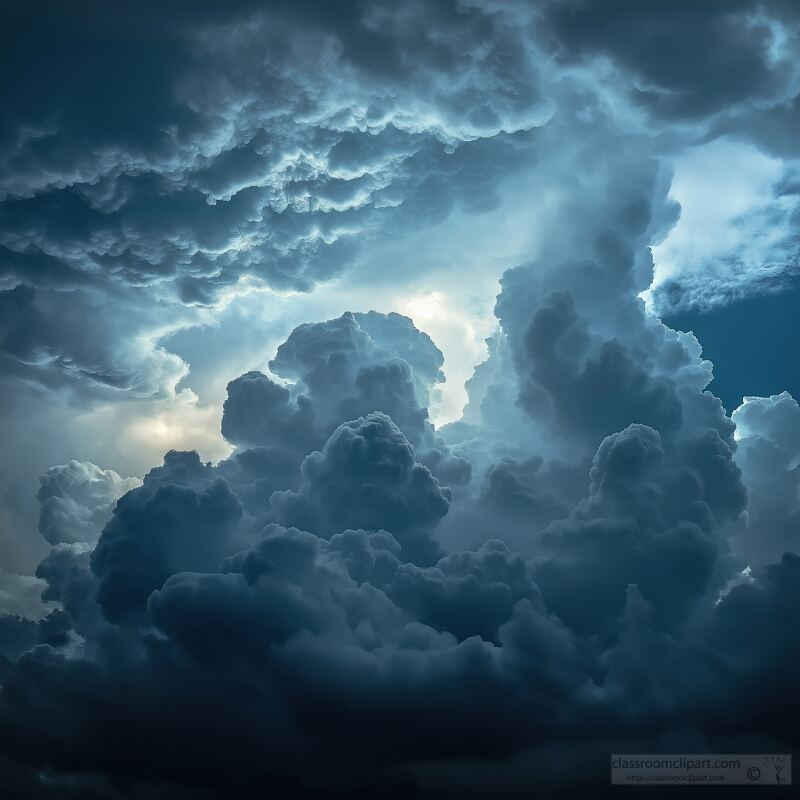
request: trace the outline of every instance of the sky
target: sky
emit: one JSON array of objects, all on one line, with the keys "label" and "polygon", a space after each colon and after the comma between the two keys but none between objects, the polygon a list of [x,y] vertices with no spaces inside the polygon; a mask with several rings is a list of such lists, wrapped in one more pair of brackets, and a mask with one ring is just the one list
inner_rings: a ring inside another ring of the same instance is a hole
[{"label": "sky", "polygon": [[796,359],[800,305],[800,12],[792,0],[707,2],[639,0],[241,0],[183,3],[36,0],[0,9],[0,565],[0,787],[5,798],[78,798],[397,797],[562,796],[565,791],[607,794],[610,753],[790,753],[797,740],[800,586],[800,381]]}]

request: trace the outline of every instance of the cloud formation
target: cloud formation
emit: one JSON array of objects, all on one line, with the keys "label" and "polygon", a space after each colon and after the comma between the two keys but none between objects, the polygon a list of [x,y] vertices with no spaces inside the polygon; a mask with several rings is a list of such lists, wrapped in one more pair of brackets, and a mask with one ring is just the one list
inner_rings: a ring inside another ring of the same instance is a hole
[{"label": "cloud formation", "polygon": [[118,19],[93,6],[82,24],[56,8],[40,29],[25,11],[9,11],[21,39],[2,56],[11,68],[60,42],[76,52],[35,103],[27,101],[37,73],[22,69],[19,87],[5,90],[0,215],[0,367],[7,387],[67,396],[78,408],[145,397],[186,398],[189,361],[164,347],[164,337],[207,323],[238,291],[307,292],[352,270],[362,299],[382,280],[376,241],[399,241],[414,260],[413,236],[456,213],[488,214],[510,174],[521,172],[531,236],[500,280],[487,356],[467,383],[468,403],[460,420],[438,428],[428,415],[447,369],[443,352],[410,317],[363,308],[313,317],[263,344],[263,362],[228,370],[219,430],[232,449],[215,463],[192,450],[172,449],[138,481],[87,461],[64,461],[41,476],[39,533],[50,549],[30,577],[0,572],[0,784],[8,797],[200,798],[414,796],[556,795],[605,791],[610,751],[789,752],[796,740],[800,596],[800,409],[790,394],[749,398],[730,416],[709,389],[714,371],[695,335],[668,327],[642,299],[658,273],[658,249],[682,224],[674,177],[677,154],[723,137],[746,140],[790,166],[795,147],[781,133],[797,95],[796,16],[792,5],[622,3],[453,3],[198,3],[189,8],[122,7]]},{"label": "cloud formation", "polygon": [[[705,749],[725,748],[719,724],[736,725],[750,748],[789,747],[791,730],[774,711],[793,708],[794,692],[787,663],[799,645],[791,630],[772,621],[797,614],[796,554],[769,555],[748,567],[743,511],[760,514],[758,452],[783,448],[772,469],[791,471],[796,403],[788,396],[748,400],[731,421],[705,387],[712,376],[695,340],[646,315],[635,278],[662,189],[646,163],[631,197],[647,187],[650,212],[613,221],[574,217],[593,245],[594,260],[521,266],[506,274],[498,304],[501,328],[489,379],[471,382],[477,409],[441,437],[424,414],[431,386],[441,379],[441,354],[406,317],[356,313],[296,328],[269,362],[274,377],[250,372],[229,383],[222,428],[236,450],[216,466],[189,452],[173,452],[117,501],[98,541],[58,542],[36,573],[54,610],[40,621],[4,616],[0,742],[9,759],[6,781],[56,794],[69,786],[111,797],[120,781],[154,797],[201,791],[212,797],[244,796],[269,788],[290,796],[408,790],[436,794],[436,770],[458,757],[464,786],[485,762],[502,768],[550,743],[588,742],[589,772],[603,775],[610,740],[656,743],[688,728]],[[105,514],[122,478],[77,462],[53,470],[42,480],[43,496],[62,495]],[[430,448],[471,467],[453,487],[418,459]],[[519,411],[503,420],[486,397],[500,380],[518,392],[504,399]],[[773,688],[762,704],[736,702],[765,682]],[[550,774],[544,791],[575,784],[567,771]],[[591,370],[592,361],[611,349],[621,367]],[[742,625],[758,629],[758,648],[742,647]],[[787,491],[763,505],[794,513]],[[569,402],[589,374],[591,402]],[[589,305],[587,285],[596,280],[605,290]],[[568,280],[569,289],[554,294],[549,283]],[[531,405],[533,389],[552,406]],[[624,403],[606,401],[627,385]],[[55,731],[47,724],[54,714],[64,723]]]}]

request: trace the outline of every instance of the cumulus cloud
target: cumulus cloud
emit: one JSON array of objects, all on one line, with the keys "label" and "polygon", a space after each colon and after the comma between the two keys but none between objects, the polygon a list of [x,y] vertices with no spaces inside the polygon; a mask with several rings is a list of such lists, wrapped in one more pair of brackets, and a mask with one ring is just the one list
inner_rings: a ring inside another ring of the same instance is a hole
[{"label": "cumulus cloud", "polygon": [[[413,556],[423,540],[409,532],[427,527],[429,537],[451,501],[426,468],[414,463],[413,447],[387,416],[379,413],[339,426],[323,449],[305,458],[299,490],[273,494],[270,502],[279,519],[254,531],[222,467],[204,463],[193,453],[172,453],[119,501],[97,544],[57,544],[37,572],[46,600],[60,607],[39,623],[4,616],[0,636],[4,654],[0,733],[4,751],[19,764],[46,762],[47,789],[57,793],[66,781],[110,797],[110,782],[126,777],[145,791],[161,785],[168,794],[202,788],[212,796],[247,795],[258,783],[298,796],[324,788],[343,793],[396,784],[398,767],[407,773],[400,786],[426,786],[416,764],[462,758],[468,775],[475,759],[502,762],[546,739],[585,736],[601,718],[603,730],[629,735],[631,719],[658,720],[665,733],[691,719],[702,729],[698,692],[707,714],[729,715],[735,695],[755,676],[779,677],[785,647],[797,647],[783,628],[775,640],[765,624],[757,660],[733,632],[743,621],[793,612],[792,555],[716,600],[713,587],[732,573],[718,525],[736,515],[745,500],[729,450],[717,433],[685,447],[666,446],[655,429],[636,424],[602,441],[587,477],[590,492],[562,521],[550,524],[540,540],[550,555],[525,558],[491,535],[474,551],[456,549],[426,564]],[[748,706],[735,717],[739,725],[763,724],[763,709]],[[65,725],[44,741],[41,726],[56,711]],[[688,684],[670,664],[689,662],[696,679]],[[305,775],[311,751],[318,753],[313,783]],[[355,768],[354,753],[370,759],[367,774]],[[214,717],[215,747],[208,747],[213,708],[227,711]],[[115,725],[87,722],[112,713]],[[542,464],[533,463],[520,473],[537,475]],[[738,665],[735,671],[720,668],[720,658]],[[778,725],[769,729],[772,737],[789,735]],[[77,727],[86,735],[65,738]],[[20,779],[9,766],[7,780]]]},{"label": "cumulus cloud", "polygon": [[713,587],[715,561],[726,556],[728,549],[718,531],[719,523],[738,516],[745,506],[745,492],[728,448],[715,432],[695,442],[680,454],[677,464],[668,465],[660,434],[646,425],[633,425],[604,439],[596,454],[590,471],[590,496],[573,510],[568,519],[550,524],[543,535],[551,553],[537,559],[534,573],[549,606],[574,627],[584,632],[597,632],[622,613],[628,585],[635,584],[642,597],[661,615],[660,625],[668,627],[690,607],[693,599],[707,594]]},{"label": "cumulus cloud", "polygon": [[118,502],[112,518],[92,554],[92,570],[98,579],[97,601],[111,620],[137,618],[150,594],[172,573],[181,570],[209,568],[217,563],[224,553],[224,540],[228,533],[233,536],[242,511],[241,504],[222,479],[212,479],[211,470],[200,462],[196,454],[168,453],[163,466],[148,473],[142,486],[131,491]]},{"label": "cumulus cloud", "polygon": [[[431,772],[458,757],[466,780],[481,762],[501,766],[550,742],[591,741],[589,760],[607,756],[610,737],[672,737],[688,726],[707,748],[727,742],[715,733],[718,719],[740,727],[748,747],[787,746],[792,732],[757,704],[735,702],[759,680],[774,681],[785,708],[794,702],[784,656],[798,647],[790,632],[767,621],[798,611],[792,581],[796,555],[757,566],[741,581],[744,563],[733,539],[745,508],[759,509],[750,448],[783,444],[782,469],[793,468],[797,404],[788,396],[748,400],[732,422],[705,388],[711,376],[693,337],[676,333],[644,313],[634,273],[647,215],[631,229],[616,228],[628,240],[589,262],[513,270],[503,282],[497,344],[469,387],[477,406],[440,441],[424,410],[431,385],[440,380],[441,356],[431,341],[404,317],[354,314],[297,328],[279,348],[267,374],[249,372],[230,383],[221,427],[236,450],[215,466],[191,452],[173,452],[118,500],[108,500],[123,480],[81,463],[55,469],[46,479],[87,508],[115,506],[97,542],[59,542],[36,570],[44,601],[57,607],[40,621],[3,616],[0,744],[10,760],[39,770],[54,793],[70,782],[108,797],[120,780],[167,795],[201,789],[212,797],[243,796],[268,786],[291,796],[356,793],[377,786],[431,793]],[[595,372],[596,424],[590,403],[569,403],[592,356],[617,346],[638,380],[626,385],[612,369]],[[433,442],[442,454],[457,449],[474,460],[466,483],[447,488],[419,458]],[[611,267],[617,271],[597,303],[590,306],[583,281]],[[525,386],[555,399],[560,417],[542,418],[530,404]],[[606,398],[627,385],[666,398],[668,414],[633,391],[616,407]],[[758,654],[742,646],[738,630],[758,625]],[[40,734],[56,712],[66,731],[81,729],[85,735]],[[571,281],[570,293],[552,294],[556,274]],[[569,774],[556,772],[545,788],[570,785]],[[489,399],[503,383],[517,391]],[[24,779],[10,766],[8,781]]]},{"label": "cumulus cloud", "polygon": [[121,478],[114,470],[104,470],[92,463],[73,460],[66,464],[52,467],[41,477],[37,498],[40,505],[39,532],[52,545],[63,543],[96,542],[103,527],[110,517],[116,502],[122,495],[140,484],[137,478]]},{"label": "cumulus cloud", "polygon": [[301,465],[302,480],[297,491],[289,490],[272,496],[271,502],[280,520],[314,532],[326,538],[334,532],[349,528],[385,529],[395,534],[403,547],[406,560],[427,562],[436,551],[436,547],[426,535],[426,529],[436,524],[447,512],[451,498],[451,490],[441,487],[427,467],[416,462],[413,447],[388,416],[377,412],[338,427],[323,448],[308,455]]},{"label": "cumulus cloud", "polygon": [[796,400],[786,392],[768,398],[746,397],[743,404],[733,412],[732,419],[736,423],[738,444],[736,458],[749,494],[746,523],[737,529],[733,538],[733,546],[750,565],[761,565],[775,561],[786,551],[797,552],[800,547],[798,540],[800,512],[800,410]]},{"label": "cumulus cloud", "polygon": [[294,329],[269,363],[271,374],[293,383],[286,388],[260,372],[249,373],[228,384],[228,397],[224,405],[222,433],[234,446],[261,445],[293,452],[299,461],[312,449],[320,449],[339,423],[377,411],[387,413],[417,450],[421,462],[447,483],[464,483],[470,476],[470,463],[453,453],[428,420],[427,406],[432,389],[445,378],[441,370],[443,356],[427,335],[417,329],[409,318],[393,313],[386,315],[373,312],[367,314],[346,312],[340,318],[317,323],[305,323]]},{"label": "cumulus cloud", "polygon": [[249,372],[230,382],[227,388],[227,398],[223,408],[222,435],[235,446],[282,445],[289,449],[302,448],[315,440],[315,433],[312,404],[302,395],[293,402],[288,389],[275,383],[261,372]]}]

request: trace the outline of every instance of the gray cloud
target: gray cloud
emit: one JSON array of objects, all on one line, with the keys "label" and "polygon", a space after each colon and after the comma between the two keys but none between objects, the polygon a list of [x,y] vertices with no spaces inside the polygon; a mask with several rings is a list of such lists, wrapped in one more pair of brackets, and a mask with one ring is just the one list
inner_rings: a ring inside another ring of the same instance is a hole
[{"label": "gray cloud", "polygon": [[103,527],[110,517],[116,502],[121,496],[140,483],[138,479],[121,477],[112,470],[104,470],[89,462],[80,462],[72,460],[67,464],[52,467],[41,477],[37,499],[40,505],[39,532],[52,545],[63,543],[96,542]]},{"label": "gray cloud", "polygon": [[438,550],[426,532],[447,513],[451,497],[450,489],[441,486],[428,468],[416,462],[413,447],[389,417],[380,413],[373,413],[336,429],[321,451],[315,451],[306,457],[301,466],[302,480],[296,492],[291,490],[273,495],[270,501],[280,520],[312,531],[326,538],[333,533],[348,528],[388,529],[399,539],[408,560],[427,562]]}]

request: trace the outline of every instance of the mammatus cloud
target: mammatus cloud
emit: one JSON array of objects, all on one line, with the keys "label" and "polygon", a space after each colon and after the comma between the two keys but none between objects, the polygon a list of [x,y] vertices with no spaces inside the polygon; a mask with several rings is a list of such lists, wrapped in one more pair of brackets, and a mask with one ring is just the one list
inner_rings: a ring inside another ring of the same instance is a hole
[{"label": "mammatus cloud", "polygon": [[[8,797],[201,798],[413,796],[557,795],[605,791],[610,751],[789,752],[796,739],[800,557],[797,546],[800,410],[790,394],[748,399],[730,416],[709,389],[714,371],[695,336],[666,326],[641,300],[658,273],[658,249],[682,224],[674,189],[679,153],[725,135],[790,161],[793,145],[778,133],[796,98],[796,22],[791,4],[713,6],[550,2],[531,7],[510,2],[395,5],[372,3],[195,6],[193,11],[121,10],[128,51],[117,53],[111,21],[99,13],[70,32],[83,47],[38,105],[24,102],[26,83],[3,99],[13,112],[0,140],[6,197],[0,207],[7,267],[0,348],[7,386],[45,387],[87,404],[180,393],[188,364],[158,344],[165,335],[214,318],[216,306],[251,282],[278,292],[309,290],[367,258],[373,243],[445,221],[456,206],[477,213],[493,205],[503,175],[522,169],[529,180],[531,244],[501,279],[486,360],[473,371],[463,418],[437,429],[427,411],[445,376],[444,355],[407,316],[356,309],[297,325],[256,369],[232,370],[220,422],[231,453],[215,463],[190,450],[171,450],[138,481],[81,460],[50,468],[41,478],[39,532],[51,547],[31,577],[0,573],[0,783]],[[61,41],[51,19],[40,31],[17,13],[24,46]],[[362,263],[357,275],[368,293],[382,266]],[[5,55],[12,65],[29,57],[22,47]],[[144,54],[139,71],[121,68]],[[662,42],[680,44],[679,59]]]}]

